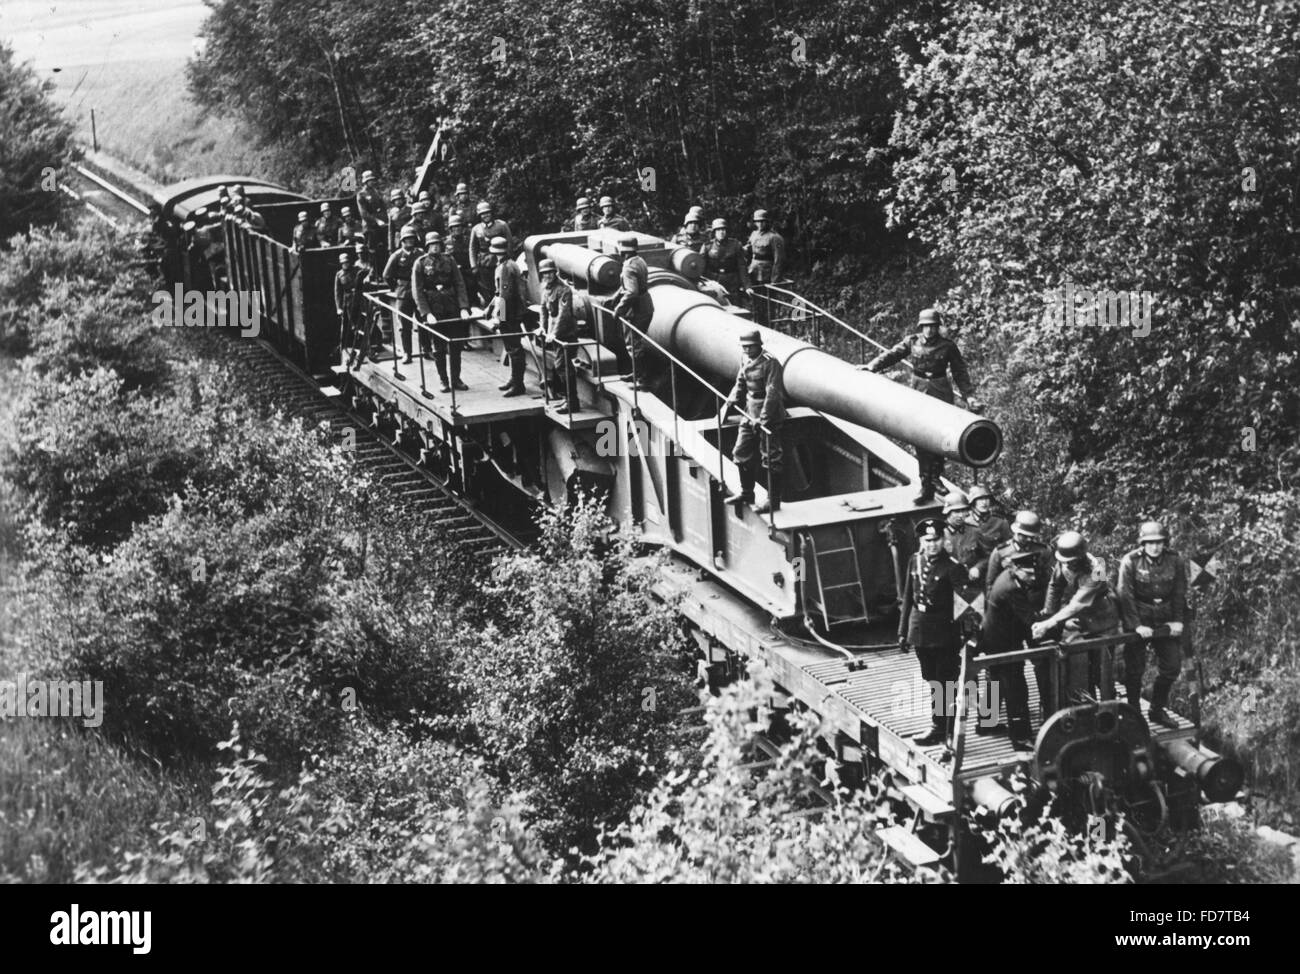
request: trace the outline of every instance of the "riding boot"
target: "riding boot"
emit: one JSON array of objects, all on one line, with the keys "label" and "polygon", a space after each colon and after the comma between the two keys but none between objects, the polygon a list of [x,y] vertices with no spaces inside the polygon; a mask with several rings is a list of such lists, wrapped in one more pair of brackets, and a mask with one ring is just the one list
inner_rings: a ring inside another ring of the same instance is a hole
[{"label": "riding boot", "polygon": [[511,377],[506,390],[504,392],[504,397],[513,397],[526,394],[524,379],[526,364],[523,351],[519,350],[511,350],[509,354],[511,370]]},{"label": "riding boot", "polygon": [[456,389],[462,391],[466,391],[469,387],[461,381],[461,346],[457,345],[453,345],[450,351],[450,371],[451,385]]},{"label": "riding boot", "polygon": [[777,470],[769,471],[768,499],[754,508],[756,514],[764,514],[779,511],[781,505],[782,483],[781,471]]},{"label": "riding boot", "polygon": [[740,492],[727,495],[724,499],[724,504],[730,504],[740,502],[752,504],[754,500],[754,491],[756,484],[756,479],[748,464],[740,464],[739,469],[741,487]]},{"label": "riding boot", "polygon": [[452,391],[447,376],[446,353],[441,351],[436,351],[434,355],[435,366],[441,385],[441,390],[443,393]]},{"label": "riding boot", "polygon": [[1149,712],[1150,719],[1168,726],[1175,726],[1173,722],[1165,708],[1172,687],[1173,681],[1166,677],[1157,677],[1153,685],[1151,705]]}]

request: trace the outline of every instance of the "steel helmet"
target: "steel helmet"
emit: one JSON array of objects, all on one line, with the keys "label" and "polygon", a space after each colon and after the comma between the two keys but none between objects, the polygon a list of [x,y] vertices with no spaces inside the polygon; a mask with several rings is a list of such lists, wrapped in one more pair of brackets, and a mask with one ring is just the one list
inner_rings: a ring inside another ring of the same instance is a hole
[{"label": "steel helmet", "polygon": [[403,197],[403,192],[400,188],[396,188],[390,191],[390,200],[401,200]]},{"label": "steel helmet", "polygon": [[1142,543],[1149,541],[1169,541],[1169,534],[1161,522],[1153,520],[1143,521],[1140,527],[1139,536],[1139,542]]},{"label": "steel helmet", "polygon": [[761,345],[762,341],[761,332],[756,328],[744,331],[740,337],[740,343],[743,346],[756,345]]},{"label": "steel helmet", "polygon": [[342,207],[341,212],[343,216],[347,216],[351,215],[351,207],[346,205]]},{"label": "steel helmet", "polygon": [[619,237],[617,243],[617,248],[620,253],[636,252],[638,249],[638,239],[633,235],[628,234]]},{"label": "steel helmet", "polygon": [[723,218],[717,218],[712,221],[711,228],[712,230],[727,229],[727,221]]},{"label": "steel helmet", "polygon": [[768,213],[765,209],[755,210],[752,218],[754,222],[763,221],[768,221],[769,218]]},{"label": "steel helmet", "polygon": [[420,200],[411,205],[411,215],[422,214],[428,211],[430,207],[429,201]]},{"label": "steel helmet", "polygon": [[413,225],[408,224],[401,229],[399,236],[399,241],[409,238],[418,240],[418,232]]},{"label": "steel helmet", "polygon": [[538,266],[538,274],[557,273],[557,267],[555,263],[552,259],[547,258],[542,260]]},{"label": "steel helmet", "polygon": [[463,217],[458,213],[452,213],[448,218],[447,225],[449,229],[463,226]]},{"label": "steel helmet", "polygon": [[341,264],[350,262],[352,258],[351,252],[344,250],[339,255],[339,263]]},{"label": "steel helmet", "polygon": [[429,231],[425,236],[424,241],[427,246],[436,243],[441,244],[443,240],[442,235],[436,231]]},{"label": "steel helmet", "polygon": [[298,222],[304,222],[309,219],[309,215],[307,211],[299,211],[297,215]]},{"label": "steel helmet", "polygon": [[941,323],[941,319],[937,310],[933,308],[926,308],[920,312],[917,323],[923,326],[932,324],[937,326]]},{"label": "steel helmet", "polygon": [[506,238],[501,236],[496,236],[491,239],[490,244],[490,252],[494,254],[504,255],[507,251],[507,247],[508,243]]},{"label": "steel helmet", "polygon": [[331,210],[331,205],[328,201],[321,203],[321,212],[323,213]]},{"label": "steel helmet", "polygon": [[365,170],[362,175],[362,184],[372,181],[376,178],[374,172],[369,170]]},{"label": "steel helmet", "polygon": [[1055,556],[1058,561],[1067,563],[1087,557],[1087,544],[1082,534],[1076,531],[1068,531],[1061,534],[1056,540],[1055,546],[1056,550]]},{"label": "steel helmet", "polygon": [[685,225],[693,222],[698,223],[702,221],[702,214],[698,209],[692,208],[685,216],[683,219],[683,225]]},{"label": "steel helmet", "polygon": [[469,190],[467,184],[463,182],[461,182],[456,185],[455,194],[459,195],[464,194],[468,194]]},{"label": "steel helmet", "polygon": [[947,514],[954,511],[969,509],[970,505],[969,500],[966,494],[959,490],[953,490],[948,493],[946,497],[943,512]]},{"label": "steel helmet", "polygon": [[592,205],[591,199],[585,197],[579,197],[576,202],[576,208],[580,210],[586,208],[590,208]]},{"label": "steel helmet", "polygon": [[1041,520],[1035,512],[1023,510],[1016,513],[1011,528],[1013,534],[1036,539],[1041,536]]},{"label": "steel helmet", "polygon": [[427,191],[421,191],[418,196],[418,201],[421,202],[428,203],[431,199],[430,193],[426,190]]},{"label": "steel helmet", "polygon": [[476,207],[476,214],[480,216],[492,212],[492,205],[486,201],[480,201]]},{"label": "steel helmet", "polygon": [[615,205],[613,198],[609,196],[602,196],[599,201],[599,206],[602,207]]},{"label": "steel helmet", "polygon": [[968,499],[972,507],[976,501],[982,499],[992,498],[992,493],[983,484],[975,484],[968,493]]}]

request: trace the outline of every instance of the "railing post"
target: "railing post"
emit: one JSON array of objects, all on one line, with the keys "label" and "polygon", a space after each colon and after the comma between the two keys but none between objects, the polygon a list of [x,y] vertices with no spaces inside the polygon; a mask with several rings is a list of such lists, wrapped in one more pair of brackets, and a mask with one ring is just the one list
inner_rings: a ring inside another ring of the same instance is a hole
[{"label": "railing post", "polygon": [[[419,350],[418,356],[421,388],[421,393],[424,398],[432,398],[432,394],[427,389],[424,357],[420,332],[417,331],[412,334]],[[417,329],[423,329],[423,325],[417,323]]]}]

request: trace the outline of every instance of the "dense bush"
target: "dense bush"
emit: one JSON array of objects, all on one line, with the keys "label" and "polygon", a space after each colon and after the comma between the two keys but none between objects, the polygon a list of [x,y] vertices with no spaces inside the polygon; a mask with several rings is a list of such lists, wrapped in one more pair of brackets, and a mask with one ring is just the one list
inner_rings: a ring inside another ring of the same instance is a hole
[{"label": "dense bush", "polygon": [[30,65],[18,63],[9,42],[0,40],[0,129],[6,136],[0,143],[0,245],[33,225],[48,224],[58,219],[62,208],[62,195],[49,177],[63,168],[76,154],[72,126],[51,98],[52,81],[40,81]]}]

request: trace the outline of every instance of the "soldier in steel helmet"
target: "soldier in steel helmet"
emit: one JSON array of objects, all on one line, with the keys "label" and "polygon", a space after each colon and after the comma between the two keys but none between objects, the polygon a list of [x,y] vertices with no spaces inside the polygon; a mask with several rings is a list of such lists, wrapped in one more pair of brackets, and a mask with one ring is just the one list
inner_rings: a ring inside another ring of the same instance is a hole
[{"label": "soldier in steel helmet", "polygon": [[579,232],[590,231],[600,228],[600,219],[596,216],[591,199],[585,196],[577,198],[573,215],[565,223],[563,227],[565,231]]},{"label": "soldier in steel helmet", "polygon": [[292,238],[294,251],[300,254],[303,250],[319,247],[320,241],[314,225],[310,220],[308,211],[304,210],[297,213],[297,222],[293,230]]},{"label": "soldier in steel helmet", "polygon": [[515,261],[509,258],[507,250],[508,240],[505,236],[495,236],[490,243],[490,255],[495,262],[493,290],[493,315],[502,334],[511,371],[508,381],[499,387],[506,397],[514,397],[526,394],[525,380],[526,360],[520,333],[523,329],[524,312],[528,305],[528,296],[524,280]]},{"label": "soldier in steel helmet", "polygon": [[[457,319],[469,318],[469,303],[463,280],[455,260],[443,251],[443,236],[435,230],[425,236],[426,253],[415,261],[412,272],[412,290],[418,310],[426,325],[433,328],[434,361],[443,392],[468,389],[460,379],[463,342],[454,340],[465,337],[467,326]],[[427,356],[430,333],[422,330],[420,334],[421,355]],[[447,371],[450,357],[450,377]]]},{"label": "soldier in steel helmet", "polygon": [[[763,514],[779,510],[782,498],[783,449],[781,438],[786,413],[782,366],[778,360],[763,349],[761,335],[757,328],[742,333],[741,344],[744,355],[737,378],[730,395],[723,405],[720,418],[724,423],[733,405],[741,414],[741,426],[731,455],[740,472],[740,491],[725,498],[724,503],[754,503],[754,490],[757,480],[753,467],[757,452],[768,473],[768,500],[754,507],[755,513]],[[761,424],[768,432],[757,428]]]},{"label": "soldier in steel helmet", "polygon": [[[1119,613],[1103,559],[1090,553],[1085,538],[1077,531],[1066,531],[1057,538],[1055,546],[1056,565],[1049,581],[1043,612],[1046,617],[1033,625],[1032,636],[1036,641],[1058,630],[1064,644],[1119,634]],[[1113,680],[1109,679],[1111,646],[1102,649],[1069,655],[1064,667],[1063,698],[1054,701],[1058,708],[1085,702],[1096,693],[1100,699],[1114,699]]]},{"label": "soldier in steel helmet", "polygon": [[330,203],[326,201],[321,204],[320,211],[321,215],[316,222],[316,229],[317,235],[323,246],[333,246],[337,242],[340,225],[340,221],[338,216],[334,211]]},{"label": "soldier in steel helmet", "polygon": [[[541,333],[545,341],[556,342],[574,342],[578,337],[577,325],[573,307],[573,292],[571,287],[559,279],[557,266],[552,259],[543,259],[538,265],[538,273],[541,284]],[[579,398],[575,367],[579,354],[577,346],[557,345],[557,362],[561,373],[568,412],[576,412],[581,408]]]},{"label": "soldier in steel helmet", "polygon": [[732,302],[740,304],[744,295],[751,292],[747,261],[740,242],[729,236],[727,221],[719,217],[712,222],[712,238],[705,243],[700,252],[705,261],[705,275],[722,285]]},{"label": "soldier in steel helmet", "polygon": [[389,207],[387,213],[387,245],[389,254],[395,253],[400,245],[400,231],[410,220],[410,209],[405,200],[403,191],[399,188],[394,188],[389,195]]},{"label": "soldier in steel helmet", "polygon": [[505,239],[505,248],[501,255],[508,254],[512,249],[511,229],[505,221],[497,219],[492,204],[487,201],[480,201],[475,208],[478,221],[473,227],[470,234],[469,259],[471,268],[477,276],[479,293],[484,296],[496,294],[496,270],[503,257],[493,253],[491,245],[493,240],[498,237]]},{"label": "soldier in steel helmet", "polygon": [[958,628],[954,619],[954,582],[959,581],[962,574],[961,568],[953,561],[944,545],[944,522],[938,518],[927,518],[917,525],[920,548],[909,560],[904,587],[898,635],[900,649],[916,651],[922,679],[929,685],[932,699],[932,726],[928,733],[915,741],[922,747],[938,745],[949,739],[955,722],[952,706],[955,694],[948,692],[960,678],[960,649]]},{"label": "soldier in steel helmet", "polygon": [[[1124,649],[1124,683],[1128,702],[1140,711],[1142,685],[1148,646],[1155,651],[1157,674],[1153,687],[1149,714],[1151,719],[1167,726],[1175,726],[1166,709],[1171,690],[1181,672],[1183,631],[1187,621],[1187,591],[1188,569],[1184,558],[1168,547],[1169,535],[1162,522],[1151,520],[1142,523],[1139,532],[1139,546],[1122,557],[1117,587],[1124,629],[1138,634],[1142,641],[1126,645]],[[1169,635],[1155,636],[1155,629],[1168,626]]]},{"label": "soldier in steel helmet", "polygon": [[362,312],[362,286],[359,277],[363,272],[356,266],[353,251],[346,250],[339,254],[339,269],[335,275],[333,293],[340,329],[339,350],[347,349],[350,353],[357,348],[359,335],[364,327]]},{"label": "soldier in steel helmet", "polygon": [[782,279],[784,273],[785,243],[783,236],[770,228],[770,219],[767,209],[756,209],[752,218],[755,228],[751,233],[745,248],[750,260],[748,271],[751,279],[755,284],[772,283]]},{"label": "soldier in steel helmet", "polygon": [[980,539],[983,557],[978,565],[979,575],[972,578],[982,578],[986,572],[988,560],[993,551],[1012,538],[1011,528],[1006,519],[993,510],[993,496],[987,487],[976,483],[968,492],[968,499],[971,505],[970,521]]},{"label": "soldier in steel helmet", "polygon": [[[652,348],[638,332],[645,332],[649,327],[653,311],[648,292],[648,267],[644,259],[639,256],[639,242],[635,234],[627,233],[618,238],[617,247],[620,264],[620,287],[613,299],[613,313],[631,323],[636,328],[625,328],[624,343],[632,351],[626,363],[634,372],[638,389],[648,389],[651,383],[653,364]],[[625,352],[619,356],[621,370],[625,367]],[[619,349],[614,345],[616,356]]]},{"label": "soldier in steel helmet", "polygon": [[613,198],[609,196],[601,196],[599,203],[601,214],[597,221],[600,228],[606,228],[626,233],[631,231],[631,227],[628,221],[621,215],[617,213],[617,206]]},{"label": "soldier in steel helmet", "polygon": [[[888,351],[877,356],[861,368],[873,372],[880,372],[907,358],[914,377],[913,387],[948,403],[954,402],[953,383],[957,386],[972,411],[979,412],[984,408],[974,394],[974,388],[956,342],[939,334],[940,316],[934,308],[926,308],[919,314],[920,331],[908,336]],[[944,456],[918,448],[917,452],[921,489],[914,501],[918,504],[928,503],[942,487],[940,481],[944,468]]]},{"label": "soldier in steel helmet", "polygon": [[447,230],[444,249],[456,262],[466,289],[468,299],[471,307],[485,304],[489,296],[480,295],[478,277],[471,266],[469,255],[471,226],[457,213],[451,211],[447,223]]},{"label": "soldier in steel helmet", "polygon": [[[998,654],[1021,649],[1032,637],[1032,626],[1038,614],[1037,589],[1038,553],[1033,551],[1017,551],[1007,557],[1006,566],[988,593],[978,644],[978,651],[983,654]],[[1017,750],[1033,750],[1028,693],[1023,660],[989,667],[989,706],[981,705],[981,715],[989,714],[989,721],[981,720],[978,730],[991,730],[999,715],[991,712],[991,703],[1006,704],[1012,747]]]},{"label": "soldier in steel helmet", "polygon": [[478,201],[474,199],[466,183],[460,182],[456,186],[446,210],[446,218],[447,226],[450,227],[452,216],[459,216],[467,230],[474,225],[478,218]]},{"label": "soldier in steel helmet", "polygon": [[395,346],[399,332],[404,355],[404,362],[409,363],[413,360],[412,331],[412,318],[417,309],[411,291],[412,271],[419,254],[416,248],[418,240],[417,231],[408,223],[400,232],[399,248],[390,256],[383,272],[383,277],[394,297],[395,305],[393,324]]},{"label": "soldier in steel helmet", "polygon": [[[1035,612],[1041,613],[1045,604],[1047,588],[1056,564],[1052,549],[1042,540],[1043,528],[1040,517],[1033,511],[1023,510],[1016,513],[1010,528],[1012,538],[994,550],[988,558],[985,577],[986,597],[1008,566],[1009,560],[1013,555],[1028,553],[1034,556],[1032,579],[1029,585],[1029,592]],[[1033,662],[1040,698],[1046,711],[1051,713],[1055,708],[1052,698],[1049,665],[1046,659],[1038,659]]]},{"label": "soldier in steel helmet", "polygon": [[384,196],[373,170],[364,170],[361,179],[362,186],[357,195],[357,209],[363,224],[363,231],[366,243],[372,253],[382,257],[385,253],[384,247],[387,235],[386,226],[386,206]]},{"label": "soldier in steel helmet", "polygon": [[707,242],[708,236],[702,228],[703,220],[702,209],[698,206],[692,206],[683,219],[683,224],[673,238],[673,244],[680,246],[685,246],[700,252]]}]

